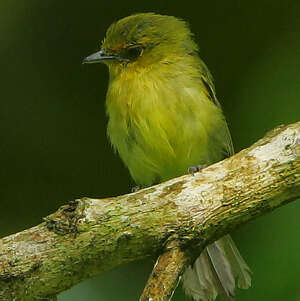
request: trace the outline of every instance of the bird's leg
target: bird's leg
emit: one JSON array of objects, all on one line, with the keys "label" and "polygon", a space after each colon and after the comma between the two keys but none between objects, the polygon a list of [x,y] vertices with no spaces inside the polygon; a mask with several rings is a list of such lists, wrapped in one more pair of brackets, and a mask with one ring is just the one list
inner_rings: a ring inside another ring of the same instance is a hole
[{"label": "bird's leg", "polygon": [[193,174],[200,171],[209,165],[205,164],[201,164],[203,165],[199,165],[193,166],[188,168],[188,173]]},{"label": "bird's leg", "polygon": [[133,193],[138,191],[146,187],[141,185],[135,185],[137,186],[133,186],[131,189],[132,194]]}]

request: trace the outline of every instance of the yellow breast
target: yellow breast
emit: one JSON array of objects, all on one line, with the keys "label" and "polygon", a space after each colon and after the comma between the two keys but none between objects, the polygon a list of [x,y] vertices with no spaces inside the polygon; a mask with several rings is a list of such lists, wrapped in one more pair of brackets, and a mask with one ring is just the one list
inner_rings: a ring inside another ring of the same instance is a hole
[{"label": "yellow breast", "polygon": [[228,136],[227,127],[221,109],[214,104],[207,96],[199,79],[186,76],[180,72],[171,73],[171,76],[166,76],[160,72],[134,73],[125,72],[110,81],[107,97],[107,112],[109,117],[108,134],[112,144],[121,157],[137,184],[150,185],[186,173],[188,167],[200,164],[208,164],[220,160],[225,154],[228,142],[224,137]]}]

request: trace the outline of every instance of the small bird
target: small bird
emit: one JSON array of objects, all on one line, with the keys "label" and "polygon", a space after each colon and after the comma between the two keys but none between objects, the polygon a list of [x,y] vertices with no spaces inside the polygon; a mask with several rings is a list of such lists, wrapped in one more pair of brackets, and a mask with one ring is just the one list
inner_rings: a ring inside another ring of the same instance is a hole
[{"label": "small bird", "polygon": [[[105,63],[109,69],[109,84],[106,99],[106,108],[109,119],[107,132],[112,145],[127,167],[137,185],[145,187],[185,174],[189,170],[197,170],[197,166],[205,166],[221,160],[233,154],[233,146],[229,130],[220,105],[217,99],[212,77],[208,69],[198,54],[198,48],[187,23],[175,17],[150,13],[141,13],[129,16],[112,24],[108,29],[100,50],[84,59],[83,63]],[[200,301],[214,300],[218,294],[228,298],[234,298],[236,286],[245,289],[251,285],[251,271],[241,256],[230,236],[226,235],[206,248],[191,267],[187,268],[182,278],[184,291],[195,300]]]}]

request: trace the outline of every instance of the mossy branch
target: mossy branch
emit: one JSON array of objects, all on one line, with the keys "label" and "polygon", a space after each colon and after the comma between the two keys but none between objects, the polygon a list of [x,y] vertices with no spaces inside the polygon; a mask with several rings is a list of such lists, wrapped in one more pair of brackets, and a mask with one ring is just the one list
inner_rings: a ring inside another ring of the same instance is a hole
[{"label": "mossy branch", "polygon": [[[175,287],[177,277],[182,273],[186,261],[182,255],[187,251],[192,254],[231,230],[252,219],[300,197],[300,122],[291,125],[278,127],[252,146],[225,160],[211,166],[193,175],[186,175],[140,191],[122,196],[103,199],[95,199],[85,198],[70,202],[48,217],[40,225],[4,238],[0,242],[0,300],[54,300],[56,295],[85,279],[121,264],[150,256],[161,254],[161,264],[167,269],[156,269],[161,273],[170,270],[176,278],[168,279],[170,290]],[[157,283],[152,283],[150,278],[150,291],[145,290],[141,300],[168,300],[164,297],[154,299],[151,287],[158,288]],[[172,265],[174,256],[178,259],[179,267]],[[164,275],[154,275],[160,279],[166,279]],[[163,292],[168,297],[171,292]]]}]

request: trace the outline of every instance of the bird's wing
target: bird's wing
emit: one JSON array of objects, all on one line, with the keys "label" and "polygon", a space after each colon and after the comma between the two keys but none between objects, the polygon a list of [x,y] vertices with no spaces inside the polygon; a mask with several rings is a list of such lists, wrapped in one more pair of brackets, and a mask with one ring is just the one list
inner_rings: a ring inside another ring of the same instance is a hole
[{"label": "bird's wing", "polygon": [[[205,64],[202,61],[201,68],[201,79],[204,89],[204,91],[209,99],[217,106],[221,109],[221,105],[217,99],[215,91],[215,89],[212,76]],[[226,127],[227,127],[226,131],[226,135],[225,139],[227,140],[226,147],[226,151],[229,157],[230,156],[234,154],[234,149],[232,140],[230,132],[227,124],[226,122]]]}]

